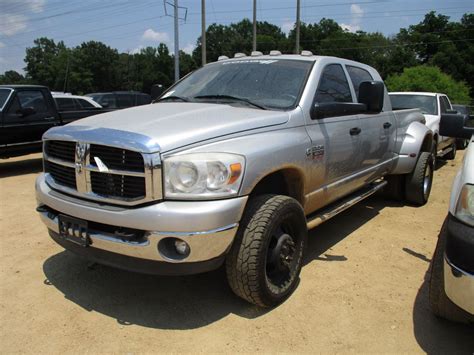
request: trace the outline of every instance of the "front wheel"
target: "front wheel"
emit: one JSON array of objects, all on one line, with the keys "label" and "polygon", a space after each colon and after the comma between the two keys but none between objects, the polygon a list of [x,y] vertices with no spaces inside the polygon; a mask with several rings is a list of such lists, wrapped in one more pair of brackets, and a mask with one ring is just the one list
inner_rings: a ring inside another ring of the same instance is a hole
[{"label": "front wheel", "polygon": [[249,302],[264,307],[271,307],[280,304],[292,293],[298,284],[307,237],[306,219],[301,205],[294,199],[286,196],[276,195],[262,195],[252,198],[249,202],[231,250],[226,258],[226,271],[229,284],[234,293]]},{"label": "front wheel", "polygon": [[431,190],[432,186],[434,165],[433,160],[433,154],[430,152],[421,152],[420,154],[414,170],[406,176],[405,193],[406,200],[411,203],[421,206],[427,203]]},{"label": "front wheel", "polygon": [[454,160],[456,156],[456,153],[457,147],[456,143],[453,143],[451,146],[451,150],[450,152],[446,154],[444,158],[447,160]]}]

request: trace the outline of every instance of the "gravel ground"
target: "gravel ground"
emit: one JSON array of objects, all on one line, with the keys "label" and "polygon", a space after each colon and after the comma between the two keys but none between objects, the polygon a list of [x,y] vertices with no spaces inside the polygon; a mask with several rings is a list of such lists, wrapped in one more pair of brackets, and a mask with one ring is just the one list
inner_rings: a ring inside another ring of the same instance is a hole
[{"label": "gravel ground", "polygon": [[228,287],[222,270],[200,275],[184,277],[161,277],[130,273],[99,265],[93,265],[65,251],[51,240],[35,211],[34,180],[41,169],[40,154],[0,161],[0,286],[0,352],[5,353],[69,353],[222,352],[313,352],[398,353],[415,352],[472,354],[474,350],[474,328],[437,319],[429,312],[426,276],[439,231],[447,212],[451,183],[463,156],[459,151],[457,159],[437,169],[430,202],[425,206],[416,208],[373,197],[350,209],[310,232],[310,246],[298,289],[285,303],[272,310],[258,309],[235,297]]}]

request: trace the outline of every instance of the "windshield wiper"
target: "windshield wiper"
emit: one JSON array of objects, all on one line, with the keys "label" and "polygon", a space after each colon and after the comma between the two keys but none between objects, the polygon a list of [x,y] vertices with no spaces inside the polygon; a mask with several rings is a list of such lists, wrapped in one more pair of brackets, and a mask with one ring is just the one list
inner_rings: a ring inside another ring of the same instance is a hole
[{"label": "windshield wiper", "polygon": [[191,100],[189,98],[176,95],[169,95],[171,96],[167,96],[159,99],[156,101],[159,102],[166,100],[179,100],[185,102],[190,102]]},{"label": "windshield wiper", "polygon": [[214,99],[221,100],[219,99],[226,100],[237,101],[244,102],[260,109],[267,110],[265,106],[258,104],[246,98],[239,97],[228,95],[219,95],[215,94],[217,95],[203,95],[195,96],[194,99]]}]

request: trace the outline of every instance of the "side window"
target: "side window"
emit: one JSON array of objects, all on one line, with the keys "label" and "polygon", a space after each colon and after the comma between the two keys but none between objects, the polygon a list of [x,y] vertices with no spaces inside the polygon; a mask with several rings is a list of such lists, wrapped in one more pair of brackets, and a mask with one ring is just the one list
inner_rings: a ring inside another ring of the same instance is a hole
[{"label": "side window", "polygon": [[117,108],[117,104],[116,102],[115,95],[113,94],[106,94],[101,97],[99,102],[98,103],[108,108]]},{"label": "side window", "polygon": [[358,98],[359,90],[360,83],[366,81],[372,81],[373,79],[369,72],[364,69],[358,67],[352,66],[346,66],[346,68],[348,72],[352,82],[356,95],[357,99]]},{"label": "side window", "polygon": [[444,96],[440,96],[440,113],[442,114],[446,113],[447,107],[446,102]]},{"label": "side window", "polygon": [[441,99],[443,102],[444,100],[445,110],[444,112],[446,112],[446,110],[451,110],[452,108],[450,103],[447,97],[446,96],[442,96]]},{"label": "side window", "polygon": [[344,72],[341,65],[337,64],[330,64],[324,68],[316,93],[314,101],[319,103],[336,102],[352,102],[351,92]]},{"label": "side window", "polygon": [[78,106],[84,109],[88,109],[96,107],[90,103],[86,100],[82,99],[76,99],[76,101],[78,104]]},{"label": "side window", "polygon": [[148,95],[144,94],[140,94],[138,95],[137,96],[137,105],[142,105],[149,104],[151,101],[151,97]]},{"label": "side window", "polygon": [[25,117],[33,116],[37,114],[43,114],[48,112],[48,107],[45,99],[41,91],[32,91],[21,91],[17,92],[15,97],[13,101],[8,110],[8,115],[13,117],[17,116],[22,113],[18,111],[28,108],[35,110],[27,116],[22,116]]},{"label": "side window", "polygon": [[134,106],[134,95],[132,94],[119,94],[115,97],[117,97],[117,103],[118,107],[123,108],[131,107]]},{"label": "side window", "polygon": [[76,107],[73,99],[71,98],[55,98],[57,105],[59,111],[72,111],[76,110]]}]

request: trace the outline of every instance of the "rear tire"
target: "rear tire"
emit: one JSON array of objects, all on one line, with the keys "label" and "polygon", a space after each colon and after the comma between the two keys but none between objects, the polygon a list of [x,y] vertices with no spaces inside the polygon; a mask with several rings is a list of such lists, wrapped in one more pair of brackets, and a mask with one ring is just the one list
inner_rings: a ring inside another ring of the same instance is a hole
[{"label": "rear tire", "polygon": [[451,146],[452,150],[443,157],[447,160],[454,160],[456,156],[456,153],[457,147],[456,143],[453,143]]},{"label": "rear tire", "polygon": [[444,284],[444,254],[446,245],[447,233],[447,222],[445,221],[439,235],[435,251],[430,266],[429,293],[429,302],[431,310],[436,316],[452,321],[466,323],[474,321],[474,317],[460,308],[447,297]]},{"label": "rear tire", "polygon": [[249,202],[232,247],[226,259],[226,271],[229,284],[235,294],[247,301],[262,307],[273,307],[283,302],[295,289],[298,284],[307,237],[306,219],[301,205],[294,199],[286,196],[276,195],[262,195],[252,198]]},{"label": "rear tire", "polygon": [[419,206],[426,204],[428,200],[431,190],[433,178],[434,165],[433,160],[433,154],[430,152],[421,152],[415,167],[413,171],[406,176],[405,192],[406,200],[409,202]]}]

